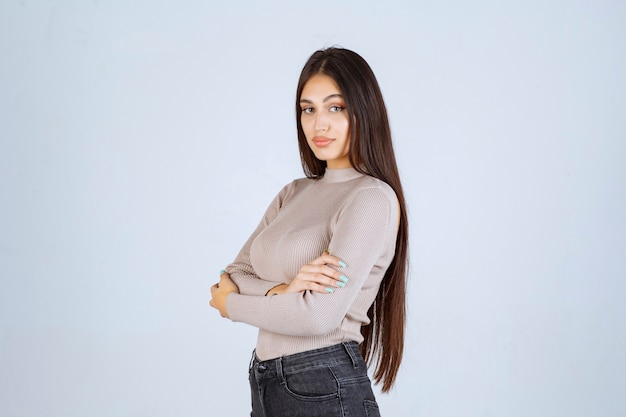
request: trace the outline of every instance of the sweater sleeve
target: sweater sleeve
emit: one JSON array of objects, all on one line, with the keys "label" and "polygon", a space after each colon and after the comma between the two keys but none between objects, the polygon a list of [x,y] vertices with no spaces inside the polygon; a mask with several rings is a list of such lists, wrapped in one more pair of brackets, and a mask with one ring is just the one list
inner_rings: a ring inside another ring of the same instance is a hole
[{"label": "sweater sleeve", "polygon": [[233,262],[226,267],[225,271],[229,273],[230,277],[238,287],[240,294],[247,295],[255,295],[264,296],[272,288],[281,283],[277,282],[264,280],[255,273],[250,261],[250,248],[255,239],[276,217],[290,189],[291,184],[284,187],[273,200],[267,209],[259,224],[242,248]]},{"label": "sweater sleeve", "polygon": [[394,255],[398,221],[398,203],[393,191],[377,187],[360,189],[346,204],[338,215],[329,247],[331,253],[344,261],[348,265],[340,270],[349,280],[345,288],[336,288],[333,294],[325,294],[309,291],[264,297],[232,293],[227,298],[227,310],[231,320],[245,323],[276,333],[295,336],[318,336],[328,334],[339,326],[371,274],[378,276],[378,281],[373,283],[377,288]]}]

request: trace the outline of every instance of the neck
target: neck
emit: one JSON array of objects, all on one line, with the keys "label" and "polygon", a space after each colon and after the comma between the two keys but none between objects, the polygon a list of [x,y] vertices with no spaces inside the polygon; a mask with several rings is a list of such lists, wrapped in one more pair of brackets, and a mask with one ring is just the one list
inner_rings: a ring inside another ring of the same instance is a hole
[{"label": "neck", "polygon": [[362,176],[364,175],[357,171],[352,167],[347,167],[345,168],[327,168],[324,175],[321,179],[325,182],[339,182],[348,181]]}]

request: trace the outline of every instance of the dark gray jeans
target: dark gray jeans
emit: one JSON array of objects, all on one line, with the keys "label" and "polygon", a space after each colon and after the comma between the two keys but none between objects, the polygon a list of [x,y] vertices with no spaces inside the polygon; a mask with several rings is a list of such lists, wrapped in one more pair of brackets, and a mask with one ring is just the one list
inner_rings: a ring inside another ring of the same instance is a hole
[{"label": "dark gray jeans", "polygon": [[252,403],[251,417],[379,417],[380,415],[367,372],[367,368],[356,342],[346,342],[334,346],[304,352],[266,361],[259,361],[254,353],[250,364],[249,377],[251,387]]}]

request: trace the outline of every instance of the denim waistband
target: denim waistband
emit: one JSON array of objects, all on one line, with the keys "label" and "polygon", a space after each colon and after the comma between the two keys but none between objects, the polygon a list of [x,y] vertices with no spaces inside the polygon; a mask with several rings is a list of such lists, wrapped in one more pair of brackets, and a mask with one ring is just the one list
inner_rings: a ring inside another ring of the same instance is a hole
[{"label": "denim waistband", "polygon": [[267,377],[274,375],[278,372],[292,372],[320,366],[328,366],[340,364],[346,362],[350,362],[354,368],[365,364],[360,354],[358,342],[350,341],[327,347],[312,350],[263,361],[259,360],[254,350],[250,364],[250,370],[254,368],[266,374]]}]

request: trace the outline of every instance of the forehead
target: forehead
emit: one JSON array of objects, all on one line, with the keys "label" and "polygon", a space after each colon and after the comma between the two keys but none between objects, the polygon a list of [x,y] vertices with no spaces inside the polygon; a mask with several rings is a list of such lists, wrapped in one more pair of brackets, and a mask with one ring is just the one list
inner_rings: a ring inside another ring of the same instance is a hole
[{"label": "forehead", "polygon": [[324,98],[332,94],[339,94],[341,93],[334,79],[327,75],[323,74],[316,74],[309,79],[305,84],[302,91],[301,98]]}]

